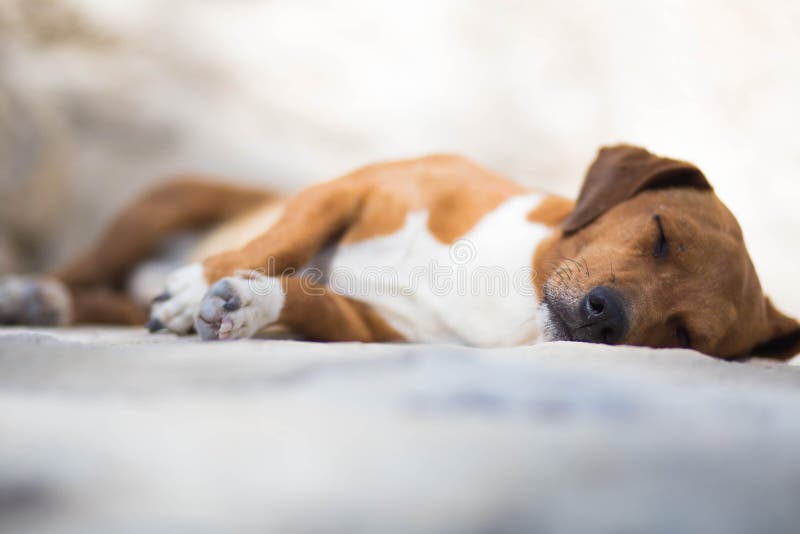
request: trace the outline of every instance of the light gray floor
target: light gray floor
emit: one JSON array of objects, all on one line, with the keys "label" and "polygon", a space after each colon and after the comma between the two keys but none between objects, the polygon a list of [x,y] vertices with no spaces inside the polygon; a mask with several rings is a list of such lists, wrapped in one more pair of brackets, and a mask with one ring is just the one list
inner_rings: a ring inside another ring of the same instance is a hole
[{"label": "light gray floor", "polygon": [[800,368],[780,364],[719,362],[690,352],[616,348],[561,343],[509,350],[487,351],[444,346],[311,344],[288,341],[255,341],[207,344],[166,336],[147,336],[138,330],[40,330],[0,329],[0,531],[33,533],[188,532],[381,532],[686,533],[800,532]]}]

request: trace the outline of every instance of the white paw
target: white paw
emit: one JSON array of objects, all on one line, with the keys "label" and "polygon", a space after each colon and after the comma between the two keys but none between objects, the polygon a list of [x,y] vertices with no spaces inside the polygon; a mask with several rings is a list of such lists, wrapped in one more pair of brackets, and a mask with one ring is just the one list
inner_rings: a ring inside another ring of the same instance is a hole
[{"label": "white paw", "polygon": [[150,318],[146,326],[151,332],[166,329],[181,335],[190,333],[204,295],[208,288],[208,284],[205,278],[202,265],[195,263],[183,267],[174,271],[168,276],[164,292],[153,300],[151,309]]},{"label": "white paw", "polygon": [[245,273],[233,277],[225,278],[215,283],[210,289],[203,300],[194,327],[204,340],[216,340],[239,339],[251,337],[267,326],[278,320],[285,298],[279,278],[269,277],[253,273]]},{"label": "white paw", "polygon": [[72,313],[72,298],[64,284],[53,278],[30,276],[13,276],[0,277],[0,325],[61,326],[71,323]]}]

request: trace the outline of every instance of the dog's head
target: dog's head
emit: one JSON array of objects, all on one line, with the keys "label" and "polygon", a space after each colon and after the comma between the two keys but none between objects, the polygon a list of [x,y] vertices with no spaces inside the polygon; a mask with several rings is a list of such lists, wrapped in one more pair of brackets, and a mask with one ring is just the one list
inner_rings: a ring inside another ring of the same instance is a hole
[{"label": "dog's head", "polygon": [[784,358],[800,352],[800,323],[780,313],[763,294],[736,219],[717,197],[702,172],[689,163],[655,156],[641,148],[622,145],[602,149],[590,168],[574,211],[563,223],[559,239],[546,254],[550,266],[542,289],[546,336],[552,340],[567,340],[660,347],[689,347],[714,356],[732,358],[751,354]]}]

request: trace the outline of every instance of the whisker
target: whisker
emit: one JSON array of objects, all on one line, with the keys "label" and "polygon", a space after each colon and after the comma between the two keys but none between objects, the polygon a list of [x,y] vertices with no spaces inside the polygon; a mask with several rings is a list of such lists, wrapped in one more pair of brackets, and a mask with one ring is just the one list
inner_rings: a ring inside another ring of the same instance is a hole
[{"label": "whisker", "polygon": [[576,266],[576,268],[579,272],[584,269],[582,264],[576,260],[572,258],[567,258],[567,262],[568,261]]},{"label": "whisker", "polygon": [[582,259],[586,270],[587,278],[591,277],[588,261],[584,258],[586,257],[581,256],[581,260]]},{"label": "whisker", "polygon": [[572,269],[569,263],[565,263],[564,266],[565,270],[569,273],[569,280],[572,281],[572,278],[574,274]]}]

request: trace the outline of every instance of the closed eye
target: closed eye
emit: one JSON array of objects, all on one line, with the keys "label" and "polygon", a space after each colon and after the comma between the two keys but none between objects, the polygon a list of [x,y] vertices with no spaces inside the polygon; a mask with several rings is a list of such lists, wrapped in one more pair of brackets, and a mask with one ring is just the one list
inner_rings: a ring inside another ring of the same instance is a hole
[{"label": "closed eye", "polygon": [[654,256],[657,258],[664,258],[669,252],[669,242],[665,233],[662,219],[660,215],[655,215],[653,219],[657,226],[658,233],[654,247]]}]

